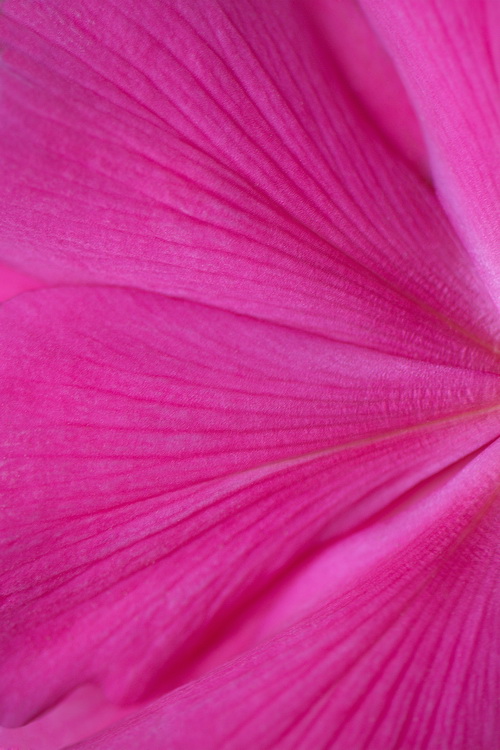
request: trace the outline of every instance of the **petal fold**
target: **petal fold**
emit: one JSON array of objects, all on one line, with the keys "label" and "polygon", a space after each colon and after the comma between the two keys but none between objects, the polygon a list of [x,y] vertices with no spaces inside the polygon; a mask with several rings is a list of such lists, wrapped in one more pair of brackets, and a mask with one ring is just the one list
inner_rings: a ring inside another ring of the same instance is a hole
[{"label": "petal fold", "polygon": [[7,300],[22,292],[42,287],[43,283],[33,277],[17,271],[5,265],[0,265],[0,302]]},{"label": "petal fold", "polygon": [[368,22],[357,0],[305,0],[322,32],[331,46],[332,52],[352,90],[373,120],[388,139],[426,178],[430,178],[427,152],[418,120],[402,83],[392,61]]},{"label": "petal fold", "polygon": [[25,726],[12,729],[0,728],[0,750],[61,750],[78,741],[97,733],[130,713],[130,709],[113,705],[105,701],[101,692],[95,686],[85,685],[75,691],[58,705]]},{"label": "petal fold", "polygon": [[496,0],[421,0],[417,5],[409,0],[396,3],[386,0],[361,0],[361,4],[390,54],[400,73],[420,120],[429,151],[432,172],[442,202],[482,273],[498,306],[500,302],[500,91],[500,46],[499,35],[500,13]]}]

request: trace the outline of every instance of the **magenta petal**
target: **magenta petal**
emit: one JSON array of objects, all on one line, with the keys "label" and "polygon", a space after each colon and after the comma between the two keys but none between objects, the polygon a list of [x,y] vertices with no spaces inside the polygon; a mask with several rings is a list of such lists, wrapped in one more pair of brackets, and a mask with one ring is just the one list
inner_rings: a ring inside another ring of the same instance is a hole
[{"label": "magenta petal", "polygon": [[450,328],[489,345],[498,331],[496,312],[431,189],[393,152],[365,115],[298,1],[288,0],[161,0],[106,2],[99,0],[5,0],[0,18],[3,50],[0,151],[5,167],[0,184],[1,254],[53,281],[85,281],[136,286],[225,308],[390,352],[440,362],[447,351],[450,364],[463,364],[464,342],[450,347]]},{"label": "magenta petal", "polygon": [[39,288],[44,284],[33,277],[17,271],[7,266],[0,264],[0,302],[7,300],[22,292]]},{"label": "magenta petal", "polygon": [[368,14],[400,72],[420,119],[429,150],[432,171],[442,202],[483,273],[497,302],[500,298],[500,86],[500,10],[497,0],[421,0],[417,4],[412,0],[360,0]]},{"label": "magenta petal", "polygon": [[113,700],[133,700],[150,690],[168,665],[170,681],[175,682],[199,650],[215,647],[223,627],[281,573],[329,540],[364,523],[414,485],[498,435],[499,378],[497,374],[416,362],[378,353],[160,295],[116,288],[74,288],[33,292],[4,304],[0,310],[0,376],[3,410],[0,429],[4,514],[1,585],[3,594],[1,662],[3,719],[10,724],[25,720],[83,681],[101,681]]},{"label": "magenta petal", "polygon": [[320,30],[326,37],[331,47],[335,60],[343,72],[353,92],[357,96],[369,115],[385,136],[425,177],[429,177],[428,155],[417,118],[393,63],[363,13],[357,0],[304,0],[315,18]]},{"label": "magenta petal", "polygon": [[287,631],[205,677],[167,695],[142,713],[91,739],[75,745],[73,750],[189,750],[200,747],[209,750],[327,748],[333,750],[424,750],[446,748],[457,750],[493,750],[500,735],[498,644],[500,601],[498,586],[498,540],[500,532],[500,444],[498,440],[442,486],[412,499],[406,509],[373,525],[337,546],[315,571],[326,598]]},{"label": "magenta petal", "polygon": [[101,692],[95,686],[85,685],[75,691],[58,705],[26,726],[13,729],[0,728],[0,750],[62,750],[69,745],[94,734],[129,714],[132,709],[115,706],[104,700]]}]

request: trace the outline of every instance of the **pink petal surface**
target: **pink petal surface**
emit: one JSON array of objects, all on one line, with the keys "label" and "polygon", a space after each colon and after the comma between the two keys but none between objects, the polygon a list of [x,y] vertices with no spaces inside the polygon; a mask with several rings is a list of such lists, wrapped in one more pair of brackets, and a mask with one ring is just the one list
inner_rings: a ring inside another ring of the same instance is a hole
[{"label": "pink petal surface", "polygon": [[[334,8],[351,29],[344,38],[333,18],[330,37],[334,55],[299,2],[252,0],[159,1],[5,0],[0,18],[1,49],[0,154],[6,168],[0,182],[1,257],[49,281],[116,285],[28,292],[0,308],[2,538],[0,639],[2,719],[11,725],[35,717],[82,683],[97,682],[113,702],[167,695],[144,714],[80,747],[127,748],[326,748],[491,750],[496,735],[498,596],[498,442],[500,404],[499,322],[496,295],[493,78],[488,36],[493,6],[423,1],[421,15],[366,0],[364,7],[410,93],[425,135],[440,199],[407,160],[423,162],[412,112],[403,99],[391,111],[369,96],[377,79],[386,102],[398,102],[398,80],[365,23],[346,2]],[[53,750],[84,735],[65,736],[70,699],[24,730],[24,741],[40,726]],[[113,718],[113,711],[97,699],[95,716],[80,714],[85,735]],[[373,64],[366,73],[349,54],[350,40],[364,38]],[[29,287],[9,285],[5,297]],[[407,137],[391,125],[406,122]]]},{"label": "pink petal surface", "polygon": [[[8,724],[25,721],[83,681],[101,681],[111,700],[132,700],[183,681],[200,654],[212,651],[242,609],[300,560],[394,504],[403,492],[498,436],[499,374],[429,364],[382,354],[200,305],[145,292],[112,288],[72,288],[31,292],[3,305],[0,312],[0,367],[3,413],[0,431],[5,514],[2,569],[2,719]],[[258,628],[225,645],[221,660],[259,641]]]},{"label": "pink petal surface", "polygon": [[[136,286],[202,302],[394,353],[441,362],[446,351],[450,364],[462,364],[470,337],[490,348],[500,332],[496,312],[429,185],[410,169],[364,114],[322,39],[297,2],[256,0],[108,2],[97,0],[6,0],[0,22],[3,53],[0,140],[6,171],[0,185],[0,219],[4,258],[14,257],[28,269],[52,281],[93,281]],[[458,343],[455,330],[464,331]]]},{"label": "pink petal surface", "polygon": [[7,300],[24,291],[35,289],[43,286],[42,282],[33,277],[19,272],[7,266],[0,264],[0,302]]},{"label": "pink petal surface", "polygon": [[417,3],[407,0],[395,3],[390,0],[360,0],[362,5],[398,68],[420,120],[429,151],[432,171],[442,202],[488,282],[492,294],[498,305],[500,300],[500,78],[500,9],[497,0],[421,0]]},{"label": "pink petal surface", "polygon": [[357,0],[304,0],[315,18],[319,29],[326,37],[350,87],[380,130],[388,139],[425,177],[429,177],[428,157],[420,126],[407,94],[392,61],[368,22]]},{"label": "pink petal surface", "polygon": [[[222,750],[257,747],[261,750],[308,748],[372,750],[433,750],[439,748],[493,750],[500,732],[498,648],[500,601],[498,586],[498,535],[500,531],[500,444],[498,440],[441,484],[407,497],[407,507],[333,547],[308,573],[325,594],[323,602],[312,602],[311,610],[284,632],[209,675],[167,695],[145,711],[96,737],[73,746],[77,750],[125,750],[136,748],[182,750],[195,747]],[[352,565],[350,572],[339,582],[338,570]]]},{"label": "pink petal surface", "polygon": [[130,709],[110,704],[103,697],[102,693],[94,686],[86,685],[77,689],[54,708],[24,727],[13,729],[0,728],[0,750],[61,750],[71,744],[96,733],[130,713]]}]

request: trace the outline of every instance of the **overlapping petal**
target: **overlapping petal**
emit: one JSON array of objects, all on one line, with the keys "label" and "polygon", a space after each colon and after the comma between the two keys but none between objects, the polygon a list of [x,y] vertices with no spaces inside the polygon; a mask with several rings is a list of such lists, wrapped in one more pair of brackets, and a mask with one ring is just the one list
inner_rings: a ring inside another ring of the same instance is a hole
[{"label": "overlapping petal", "polygon": [[361,4],[397,66],[419,117],[428,147],[433,175],[442,201],[482,272],[498,305],[500,298],[500,87],[500,43],[499,39],[500,9],[496,0],[420,0],[417,5],[409,0],[401,2],[361,0]]},{"label": "overlapping petal", "polygon": [[74,746],[80,750],[127,750],[141,745],[149,750],[163,750],[166,737],[171,750],[199,747],[229,750],[250,747],[265,749],[320,748],[370,750],[426,750],[442,748],[488,750],[495,747],[500,730],[500,692],[497,643],[500,624],[500,597],[498,587],[500,512],[500,445],[498,441],[445,479],[441,487],[421,488],[402,512],[382,520],[329,551],[304,576],[299,599],[307,601],[311,583],[324,592],[325,601],[310,601],[311,610],[284,632],[209,675],[167,695],[144,712],[95,738]]},{"label": "overlapping petal", "polygon": [[[423,363],[370,351],[195,304],[145,292],[113,288],[74,288],[29,292],[1,307],[2,477],[5,525],[2,570],[2,717],[8,724],[25,720],[81,682],[100,680],[113,700],[131,699],[183,680],[195,655],[211,651],[242,609],[291,568],[328,541],[357,527],[396,501],[402,492],[498,436],[499,375]],[[225,658],[258,640],[258,629],[226,644]]]},{"label": "overlapping petal", "polygon": [[180,0],[133,2],[5,0],[1,22],[4,53],[1,130],[2,156],[7,167],[0,189],[3,253],[48,279],[118,283],[159,291],[399,354],[463,365],[464,341],[457,347],[450,326],[491,347],[499,331],[496,312],[430,188],[387,146],[362,110],[301,6],[289,0],[268,3],[261,0],[184,2]]},{"label": "overlapping petal", "polygon": [[374,122],[385,136],[425,177],[429,177],[428,157],[420,126],[407,94],[391,59],[368,22],[357,0],[304,0],[320,30],[326,37],[351,89]]}]

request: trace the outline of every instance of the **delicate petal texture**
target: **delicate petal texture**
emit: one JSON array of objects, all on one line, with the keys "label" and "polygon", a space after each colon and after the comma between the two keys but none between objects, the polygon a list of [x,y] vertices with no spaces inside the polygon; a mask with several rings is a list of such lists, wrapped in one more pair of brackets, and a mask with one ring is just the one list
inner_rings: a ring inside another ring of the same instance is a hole
[{"label": "delicate petal texture", "polygon": [[364,523],[414,485],[498,436],[500,384],[498,375],[411,361],[359,348],[195,304],[145,292],[112,288],[72,288],[32,292],[4,304],[0,310],[0,377],[3,411],[0,433],[6,526],[0,580],[4,598],[1,628],[2,693],[3,719],[10,724],[26,719],[82,681],[102,681],[112,699],[133,699],[152,689],[168,663],[171,683],[180,678],[196,650],[210,649],[236,614],[280,575],[329,540]]},{"label": "delicate petal texture", "polygon": [[87,685],[75,691],[54,708],[22,728],[8,729],[0,727],[0,750],[61,750],[69,745],[92,735],[129,714],[131,709],[113,705],[103,699],[102,693],[94,687]]},{"label": "delicate petal texture", "polygon": [[[51,280],[104,281],[156,290],[415,358],[462,365],[470,337],[490,345],[499,331],[496,312],[431,190],[388,146],[358,105],[300,4],[292,0],[196,0],[188,3],[183,0],[108,0],[6,0],[0,22],[4,54],[0,132],[1,152],[7,168],[0,185],[0,221],[4,256]],[[458,347],[454,331],[465,332]]]},{"label": "delicate petal texture", "polygon": [[420,125],[393,63],[369,24],[357,0],[303,0],[311,10],[319,28],[326,36],[351,88],[357,95],[369,114],[390,142],[416,166],[424,176],[428,177],[429,173],[427,150],[423,140]]},{"label": "delicate petal texture", "polygon": [[74,746],[74,750],[132,750],[139,747],[149,750],[189,750],[197,746],[212,750],[323,748],[327,750],[442,750],[493,750],[500,734],[500,696],[498,634],[500,626],[500,600],[498,579],[500,518],[500,440],[495,443],[441,486],[408,498],[409,507],[346,539],[321,560],[311,575],[321,580],[326,599],[317,604],[287,631],[205,677],[167,695],[145,711],[98,736]]},{"label": "delicate petal texture", "polygon": [[[107,750],[275,749],[280,750],[492,750],[500,733],[498,704],[500,411],[498,220],[495,200],[497,100],[490,0],[424,0],[419,4],[363,1],[367,16],[401,76],[394,75],[363,18],[344,0],[333,11],[350,30],[344,38],[332,15],[329,44],[301,0],[105,0],[4,0],[0,17],[0,159],[0,255],[4,261],[66,288],[27,292],[0,305],[0,476],[2,508],[0,562],[0,716],[9,726],[35,717],[81,684],[98,684],[113,702],[164,697],[133,719],[77,746]],[[411,109],[401,95],[400,80],[406,86],[424,133],[439,197],[413,164],[423,160]],[[373,66],[353,64],[349,46],[364,37]],[[22,278],[0,289],[4,298],[31,286]],[[383,80],[387,109],[369,93]]]},{"label": "delicate petal texture", "polygon": [[411,0],[360,0],[394,60],[406,85],[420,120],[428,146],[433,174],[442,201],[488,281],[496,302],[500,304],[500,56],[500,14],[498,0],[420,0],[417,5]]},{"label": "delicate petal texture", "polygon": [[6,266],[0,264],[0,302],[7,300],[24,291],[39,288],[43,283],[32,277],[14,270]]}]

